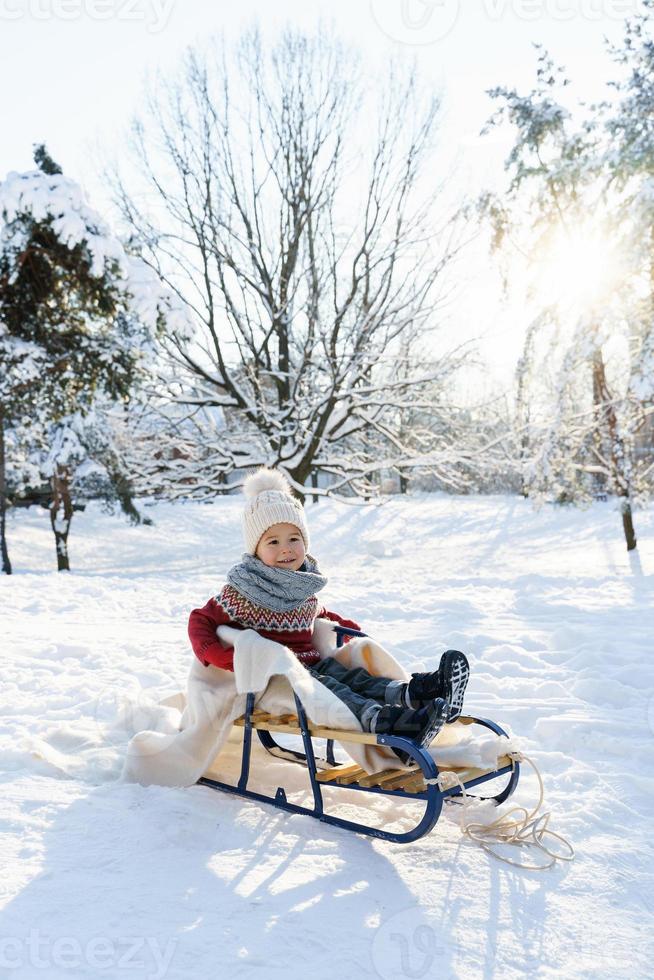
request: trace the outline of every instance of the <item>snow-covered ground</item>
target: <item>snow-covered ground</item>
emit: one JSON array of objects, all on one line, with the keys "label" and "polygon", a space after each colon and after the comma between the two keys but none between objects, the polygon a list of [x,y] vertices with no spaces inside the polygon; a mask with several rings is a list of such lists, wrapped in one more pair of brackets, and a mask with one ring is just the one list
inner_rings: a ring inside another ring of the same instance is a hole
[{"label": "snow-covered ground", "polygon": [[[627,557],[613,504],[598,504],[588,511],[546,508],[537,513],[522,499],[424,496],[363,508],[324,502],[308,508],[313,548],[331,582],[323,594],[328,606],[354,618],[413,669],[436,665],[445,646],[467,651],[473,671],[465,708],[497,720],[519,737],[543,774],[553,827],[575,842],[577,860],[545,873],[522,872],[495,861],[461,836],[452,813],[443,817],[431,835],[412,845],[390,845],[198,787],[181,790],[116,783],[129,733],[147,723],[154,702],[183,687],[190,656],[185,630],[188,612],[215,592],[240,552],[238,497],[207,505],[159,505],[149,510],[155,526],[133,528],[93,506],[73,519],[71,542],[72,574],[56,573],[48,514],[37,508],[12,516],[8,532],[16,574],[0,579],[1,632],[0,978],[139,978],[326,977],[644,977],[653,975],[652,777],[654,772],[654,512],[638,512],[639,555]],[[534,802],[535,779],[524,778],[514,802]],[[394,819],[393,804],[372,798],[381,819]]]}]

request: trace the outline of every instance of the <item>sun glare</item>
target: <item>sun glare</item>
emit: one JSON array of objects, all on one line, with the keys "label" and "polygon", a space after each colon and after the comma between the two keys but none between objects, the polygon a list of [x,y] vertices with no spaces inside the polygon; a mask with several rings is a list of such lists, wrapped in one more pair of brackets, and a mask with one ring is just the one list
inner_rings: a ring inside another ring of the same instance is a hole
[{"label": "sun glare", "polygon": [[561,313],[578,317],[598,311],[608,303],[624,272],[624,267],[619,250],[613,242],[595,228],[589,226],[579,228],[572,232],[559,231],[555,233],[534,262],[536,290],[541,298],[556,305]]}]

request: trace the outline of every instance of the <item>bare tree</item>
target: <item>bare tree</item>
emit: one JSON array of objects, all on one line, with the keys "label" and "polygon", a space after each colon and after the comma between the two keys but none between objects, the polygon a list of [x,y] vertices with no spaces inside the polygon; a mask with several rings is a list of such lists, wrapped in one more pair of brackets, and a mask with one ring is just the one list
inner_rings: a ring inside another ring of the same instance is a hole
[{"label": "bare tree", "polygon": [[[273,48],[265,48],[257,31],[251,29],[231,51],[214,44],[205,55],[189,52],[181,78],[169,85],[161,81],[150,98],[148,120],[134,123],[132,145],[142,184],[130,186],[115,172],[116,200],[142,255],[190,307],[198,328],[193,339],[169,333],[166,344],[176,366],[176,399],[184,404],[218,408],[241,423],[221,431],[217,472],[266,462],[284,468],[299,491],[315,467],[355,486],[406,453],[393,420],[416,400],[435,374],[422,370],[407,376],[396,369],[401,337],[421,337],[426,352],[447,293],[444,272],[460,245],[459,223],[439,210],[433,155],[439,105],[437,96],[421,97],[413,75],[399,77],[391,68],[380,98],[372,100],[353,55],[324,33],[310,38],[288,29]],[[357,434],[373,431],[384,452],[371,461],[355,451]]]}]

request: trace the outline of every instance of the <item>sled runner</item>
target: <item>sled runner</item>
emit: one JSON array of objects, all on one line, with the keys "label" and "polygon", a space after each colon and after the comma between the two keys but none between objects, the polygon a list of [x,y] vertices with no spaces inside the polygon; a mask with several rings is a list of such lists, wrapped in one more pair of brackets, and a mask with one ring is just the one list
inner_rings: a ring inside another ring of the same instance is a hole
[{"label": "sled runner", "polygon": [[[506,777],[506,784],[496,795],[476,797],[502,803],[515,791],[520,773],[520,763],[507,755],[500,757],[494,770],[469,767],[438,767],[431,755],[404,736],[336,730],[311,724],[298,697],[294,694],[296,714],[274,715],[254,709],[255,695],[247,694],[245,714],[234,723],[244,729],[240,776],[235,786],[204,775],[198,783],[249,799],[269,803],[288,812],[304,814],[345,829],[400,843],[415,841],[431,831],[439,819],[444,802],[462,796],[462,784],[468,796],[472,796],[469,790],[501,777]],[[396,832],[356,822],[326,812],[323,797],[323,788],[330,790],[345,788],[425,804],[423,816],[411,831]],[[301,764],[308,772],[314,807],[305,807],[289,801],[282,786],[271,796],[248,789],[253,730],[267,751],[278,758]],[[371,775],[357,765],[336,762],[334,754],[334,741],[341,743],[355,742],[401,749],[413,760],[409,768],[390,768]],[[481,726],[500,736],[507,735],[494,721],[469,716],[461,716],[456,724]],[[304,752],[281,747],[271,733],[301,736]],[[366,636],[362,632],[337,625],[338,646],[342,645],[344,636]],[[325,759],[316,756],[313,742],[317,738],[326,740]]]}]

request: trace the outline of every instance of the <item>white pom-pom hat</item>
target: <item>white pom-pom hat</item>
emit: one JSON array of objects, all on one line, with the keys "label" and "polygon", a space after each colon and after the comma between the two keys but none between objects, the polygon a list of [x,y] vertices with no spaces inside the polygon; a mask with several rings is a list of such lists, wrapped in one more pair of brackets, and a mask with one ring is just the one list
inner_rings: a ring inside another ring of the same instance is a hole
[{"label": "white pom-pom hat", "polygon": [[249,475],[244,482],[243,491],[248,499],[242,517],[242,523],[246,550],[248,554],[255,555],[258,543],[264,533],[273,525],[279,523],[290,523],[298,528],[303,538],[306,551],[309,552],[309,534],[303,507],[299,501],[293,497],[289,483],[280,472],[263,467],[255,473]]}]

